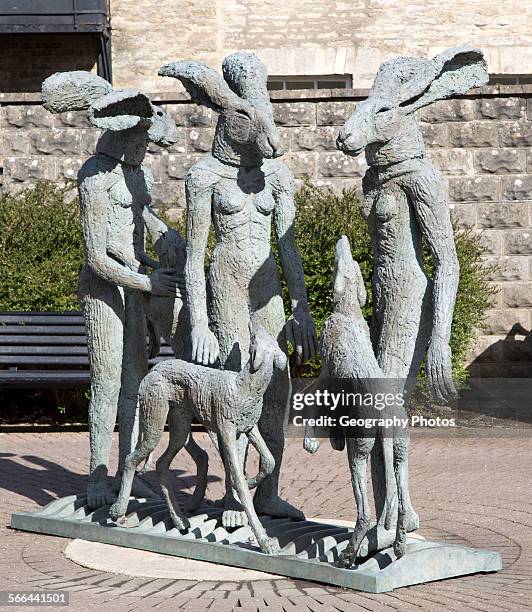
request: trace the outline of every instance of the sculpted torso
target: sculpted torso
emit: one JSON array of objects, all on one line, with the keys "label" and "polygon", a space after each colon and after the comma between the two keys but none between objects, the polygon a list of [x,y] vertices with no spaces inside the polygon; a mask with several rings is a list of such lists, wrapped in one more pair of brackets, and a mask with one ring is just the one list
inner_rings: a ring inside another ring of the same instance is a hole
[{"label": "sculpted torso", "polygon": [[145,224],[143,218],[144,208],[150,204],[150,192],[153,179],[150,171],[142,166],[133,166],[118,163],[105,155],[99,154],[87,161],[80,171],[80,189],[82,194],[90,190],[103,192],[107,194],[107,221],[106,244],[108,255],[135,271],[139,272],[145,255]]},{"label": "sculpted torso", "polygon": [[[272,291],[280,290],[278,270],[270,247],[272,216],[276,205],[274,195],[275,187],[279,180],[278,168],[281,164],[277,162],[265,163],[261,169],[253,168],[249,170],[227,167],[212,157],[196,169],[197,177],[204,182],[210,182],[212,218],[217,238],[217,243],[212,256],[209,278],[212,292],[216,292],[229,276],[246,294],[250,305],[253,309],[260,308]],[[263,283],[258,281],[261,276],[268,280]]]}]

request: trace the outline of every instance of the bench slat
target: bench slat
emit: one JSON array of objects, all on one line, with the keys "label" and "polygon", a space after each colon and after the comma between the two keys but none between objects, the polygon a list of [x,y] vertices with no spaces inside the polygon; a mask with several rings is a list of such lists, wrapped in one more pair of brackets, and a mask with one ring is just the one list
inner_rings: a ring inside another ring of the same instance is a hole
[{"label": "bench slat", "polygon": [[11,325],[0,325],[0,336],[10,334],[27,334],[42,335],[46,334],[51,335],[61,335],[65,334],[73,335],[77,334],[81,335],[85,335],[85,327],[82,325]]},{"label": "bench slat", "polygon": [[87,346],[69,346],[71,345],[55,346],[46,345],[40,346],[4,346],[0,345],[0,355],[83,355],[87,356],[88,352]]},{"label": "bench slat", "polygon": [[90,384],[90,374],[88,370],[73,371],[51,370],[45,371],[29,370],[21,372],[16,372],[0,370],[0,386],[36,387],[43,386],[49,386],[56,387],[60,386],[67,387],[77,387]]},{"label": "bench slat", "polygon": [[13,365],[61,365],[83,365],[88,366],[88,358],[79,356],[37,356],[39,355],[31,356],[9,355],[0,355],[0,364]]},{"label": "bench slat", "polygon": [[0,346],[19,345],[27,345],[31,346],[36,345],[69,345],[86,346],[87,342],[86,336],[82,335],[70,336],[43,336],[21,335],[14,335],[4,336],[0,335]]},{"label": "bench slat", "polygon": [[72,315],[52,314],[44,316],[35,314],[27,315],[4,314],[0,314],[0,324],[35,324],[40,325],[44,323],[54,325],[71,325],[75,324],[80,325],[84,322],[83,316],[79,313],[73,313]]}]

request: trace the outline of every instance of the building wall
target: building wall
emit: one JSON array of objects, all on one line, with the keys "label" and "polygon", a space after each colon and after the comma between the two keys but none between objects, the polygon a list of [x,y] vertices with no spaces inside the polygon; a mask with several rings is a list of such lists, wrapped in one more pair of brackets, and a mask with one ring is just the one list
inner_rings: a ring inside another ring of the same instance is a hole
[{"label": "building wall", "polygon": [[90,35],[13,35],[1,34],[0,39],[0,92],[39,92],[44,79],[55,72],[66,70],[94,70],[97,61],[99,44],[98,38]]},{"label": "building wall", "polygon": [[270,0],[266,3],[256,0],[111,0],[115,85],[137,87],[146,91],[175,91],[180,87],[175,80],[156,76],[159,66],[171,60],[190,59],[206,61],[217,68],[224,56],[236,50],[254,51],[264,60],[271,75],[295,75],[352,74],[354,87],[369,87],[382,60],[401,54],[430,56],[448,47],[468,43],[481,47],[487,55],[491,74],[532,74],[532,3],[513,0],[494,2],[483,0],[455,0],[446,3],[438,0]]},{"label": "building wall", "polygon": [[[532,87],[487,88],[458,100],[441,102],[419,112],[429,155],[448,177],[451,210],[462,226],[471,228],[481,236],[486,261],[499,267],[488,276],[498,290],[493,308],[489,311],[485,330],[480,333],[470,358],[474,375],[532,375],[532,347],[520,337],[506,337],[511,328],[518,323],[527,331],[531,329],[532,287]],[[15,189],[30,185],[39,179],[62,181],[75,178],[78,168],[94,150],[99,131],[89,126],[83,113],[69,113],[54,117],[43,109],[36,95],[3,95],[0,99],[0,127],[5,189]],[[333,188],[354,187],[358,190],[366,167],[363,158],[349,158],[336,150],[334,142],[337,131],[366,92],[323,91],[317,92],[276,92],[272,94],[275,117],[283,135],[286,160],[300,182],[307,176],[317,184]],[[172,97],[162,94],[158,100],[177,122],[180,138],[179,143],[167,151],[154,147],[147,162],[155,176],[154,197],[156,204],[169,206],[174,215],[182,211],[184,204],[184,179],[187,169],[211,148],[216,116],[210,110],[195,106],[182,97]]]}]

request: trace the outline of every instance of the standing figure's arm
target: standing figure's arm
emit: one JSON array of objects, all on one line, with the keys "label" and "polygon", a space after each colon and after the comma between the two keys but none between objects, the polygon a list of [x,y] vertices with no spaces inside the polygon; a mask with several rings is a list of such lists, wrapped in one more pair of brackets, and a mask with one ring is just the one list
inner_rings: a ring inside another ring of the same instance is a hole
[{"label": "standing figure's arm", "polygon": [[426,240],[435,262],[435,273],[433,287],[433,314],[431,336],[426,362],[426,372],[434,397],[441,401],[448,401],[457,394],[452,380],[450,339],[454,308],[459,278],[459,264],[456,253],[452,226],[449,213],[445,180],[442,174],[434,169],[429,169],[419,176],[412,188],[412,202],[422,233]]},{"label": "standing figure's arm", "polygon": [[314,323],[308,309],[308,303],[302,263],[295,243],[295,215],[296,211],[293,197],[294,187],[293,177],[287,166],[280,164],[274,191],[274,196],[276,204],[274,221],[280,261],[287,284],[292,306],[292,314],[286,324],[287,338],[293,345],[296,351],[299,363],[305,362],[316,354],[318,349]]},{"label": "standing figure's arm", "polygon": [[204,365],[213,364],[217,359],[219,352],[219,347],[216,338],[209,328],[208,323],[205,270],[205,256],[211,219],[212,184],[202,176],[201,172],[195,171],[193,167],[186,178],[187,224],[186,256],[185,273],[186,298],[190,314],[192,350],[192,360]]},{"label": "standing figure's arm", "polygon": [[80,202],[80,212],[86,257],[88,266],[100,277],[115,285],[152,293],[158,295],[174,296],[176,292],[176,284],[168,272],[161,270],[155,272],[150,276],[133,271],[111,258],[107,252],[107,207],[109,203],[109,195],[105,186],[101,184],[97,177],[87,177],[79,184]]}]

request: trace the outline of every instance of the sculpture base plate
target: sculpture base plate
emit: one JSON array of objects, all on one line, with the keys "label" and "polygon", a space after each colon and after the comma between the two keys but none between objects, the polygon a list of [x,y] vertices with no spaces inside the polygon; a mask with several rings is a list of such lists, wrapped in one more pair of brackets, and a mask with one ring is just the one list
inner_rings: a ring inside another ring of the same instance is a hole
[{"label": "sculpture base plate", "polygon": [[320,582],[372,593],[381,593],[404,586],[481,572],[493,572],[502,569],[500,553],[451,544],[431,542],[408,537],[406,556],[397,560],[391,548],[372,555],[350,569],[339,568],[334,563],[348,542],[352,529],[337,525],[265,516],[259,517],[269,536],[278,538],[282,549],[279,555],[266,555],[260,551],[248,525],[228,532],[221,524],[222,509],[205,504],[190,519],[190,528],[185,532],[179,532],[172,523],[163,499],[131,499],[126,516],[128,526],[119,526],[109,518],[107,506],[94,511],[88,508],[85,496],[71,496],[56,500],[34,513],[19,512],[12,515],[11,528],[70,538],[77,538],[226,565],[251,569],[294,578]]}]

